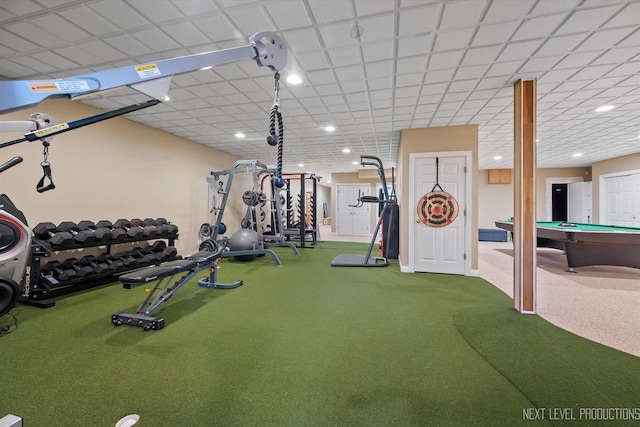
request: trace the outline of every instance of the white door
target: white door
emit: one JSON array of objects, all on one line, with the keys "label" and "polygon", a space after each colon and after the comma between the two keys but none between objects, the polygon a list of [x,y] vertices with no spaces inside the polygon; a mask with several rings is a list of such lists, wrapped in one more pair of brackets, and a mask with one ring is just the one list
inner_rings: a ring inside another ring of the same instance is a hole
[{"label": "white door", "polygon": [[370,234],[370,204],[366,203],[360,207],[354,207],[358,202],[358,197],[362,195],[369,195],[369,186],[356,184],[337,184],[338,200],[337,211],[336,234],[341,235],[366,236]]},{"label": "white door", "polygon": [[436,157],[430,157],[415,158],[413,170],[416,172],[413,178],[415,181],[413,198],[416,202],[416,206],[411,207],[414,211],[413,232],[415,237],[414,242],[414,271],[419,272],[425,272],[455,274],[465,274],[465,202],[466,198],[465,179],[466,158],[462,156],[457,157],[438,157],[438,183],[443,190],[453,196],[458,202],[458,214],[453,222],[443,227],[434,227],[426,225],[420,220],[417,213],[417,204],[424,195],[432,191],[436,183]]},{"label": "white door", "polygon": [[605,202],[607,218],[603,222],[610,225],[629,226],[633,227],[637,225],[638,201],[640,198],[640,186],[636,183],[640,174],[630,174],[606,178],[605,183],[607,191],[607,197]]}]

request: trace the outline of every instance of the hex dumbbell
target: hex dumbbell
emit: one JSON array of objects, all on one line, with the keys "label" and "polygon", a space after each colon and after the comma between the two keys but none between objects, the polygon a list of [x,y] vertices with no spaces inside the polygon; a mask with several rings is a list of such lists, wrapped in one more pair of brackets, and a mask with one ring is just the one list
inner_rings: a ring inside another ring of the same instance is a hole
[{"label": "hex dumbbell", "polygon": [[105,254],[98,255],[97,259],[98,263],[102,263],[107,265],[109,270],[114,272],[122,270],[125,268],[124,263],[122,260],[114,258],[111,254]]},{"label": "hex dumbbell", "polygon": [[59,231],[53,223],[49,222],[44,222],[39,224],[33,228],[33,232],[35,236],[41,239],[47,240],[54,246],[62,246],[71,245],[73,242],[73,236],[71,233],[63,231]]},{"label": "hex dumbbell", "polygon": [[92,268],[94,274],[101,274],[109,271],[109,266],[105,263],[98,262],[95,256],[91,255],[87,255],[82,257],[79,262],[80,266],[85,267],[87,266]]},{"label": "hex dumbbell", "polygon": [[105,229],[110,230],[111,234],[111,239],[110,237],[109,243],[121,243],[125,241],[127,237],[126,231],[120,228],[115,228],[111,221],[105,220],[101,220],[96,223],[96,230]]},{"label": "hex dumbbell", "polygon": [[94,242],[96,238],[94,233],[86,230],[80,231],[78,227],[74,222],[68,221],[64,221],[59,224],[57,228],[60,231],[64,232],[68,232],[72,234],[74,242],[81,244],[86,244]]},{"label": "hex dumbbell", "polygon": [[157,233],[155,222],[155,220],[153,224],[149,224],[149,219],[144,220],[138,219],[132,219],[130,222],[132,227],[139,227],[143,229],[143,233],[144,237],[150,239],[156,237]]},{"label": "hex dumbbell", "polygon": [[95,241],[104,244],[106,244],[113,240],[113,227],[97,227],[97,225],[91,221],[85,220],[86,221],[81,221],[77,224],[77,228],[82,232],[93,235]]},{"label": "hex dumbbell", "polygon": [[177,235],[178,231],[178,227],[173,224],[169,223],[166,219],[162,218],[158,218],[156,221],[157,236],[172,236]]},{"label": "hex dumbbell", "polygon": [[90,266],[84,266],[80,265],[80,263],[77,258],[69,258],[64,260],[61,265],[63,269],[71,270],[75,270],[77,278],[83,278],[86,276],[93,274],[93,268]]},{"label": "hex dumbbell", "polygon": [[134,239],[138,240],[144,238],[144,230],[142,227],[134,225],[129,221],[125,219],[119,219],[113,224],[114,228],[120,228],[125,230],[126,234],[130,239]]},{"label": "hex dumbbell", "polygon": [[41,271],[45,276],[51,276],[61,282],[67,281],[72,279],[76,277],[76,270],[72,269],[63,268],[61,261],[51,261],[42,266]]}]

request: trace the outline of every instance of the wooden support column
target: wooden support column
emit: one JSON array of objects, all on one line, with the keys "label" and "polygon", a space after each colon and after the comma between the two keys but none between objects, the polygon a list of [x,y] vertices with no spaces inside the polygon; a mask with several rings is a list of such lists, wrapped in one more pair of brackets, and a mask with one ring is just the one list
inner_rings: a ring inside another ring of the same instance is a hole
[{"label": "wooden support column", "polygon": [[514,231],[513,235],[514,243],[514,308],[522,313],[536,314],[536,248],[537,244],[536,221],[536,182],[535,178],[536,166],[537,91],[537,82],[532,80],[518,80],[514,85]]}]

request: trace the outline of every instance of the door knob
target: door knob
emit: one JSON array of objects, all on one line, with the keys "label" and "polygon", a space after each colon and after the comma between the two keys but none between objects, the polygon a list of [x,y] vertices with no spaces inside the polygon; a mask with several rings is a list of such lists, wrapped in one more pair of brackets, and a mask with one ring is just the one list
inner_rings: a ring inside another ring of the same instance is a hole
[{"label": "door knob", "polygon": [[419,223],[417,224],[421,223],[420,219],[416,219],[416,223]]}]

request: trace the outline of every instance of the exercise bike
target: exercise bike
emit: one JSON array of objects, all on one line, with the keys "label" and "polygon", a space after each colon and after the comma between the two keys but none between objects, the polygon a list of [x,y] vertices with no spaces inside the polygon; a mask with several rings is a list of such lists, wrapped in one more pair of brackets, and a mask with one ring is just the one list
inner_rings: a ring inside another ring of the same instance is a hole
[{"label": "exercise bike", "polygon": [[[0,318],[10,311],[16,305],[20,292],[20,284],[27,269],[27,263],[31,242],[31,231],[27,224],[24,214],[14,205],[6,194],[1,194],[0,199]],[[0,166],[0,173],[22,162],[22,157],[16,156]],[[29,286],[28,274],[25,286]]]}]

